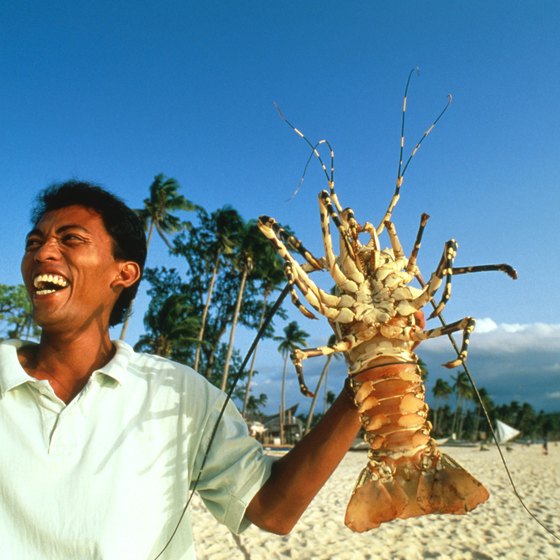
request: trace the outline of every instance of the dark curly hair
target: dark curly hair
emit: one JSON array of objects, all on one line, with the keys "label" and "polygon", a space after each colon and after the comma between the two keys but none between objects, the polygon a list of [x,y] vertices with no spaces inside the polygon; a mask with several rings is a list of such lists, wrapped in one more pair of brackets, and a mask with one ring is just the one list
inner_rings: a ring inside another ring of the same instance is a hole
[{"label": "dark curly hair", "polygon": [[[145,234],[143,225],[138,215],[119,198],[103,188],[93,183],[71,180],[51,185],[38,194],[31,216],[32,224],[36,226],[45,213],[72,205],[80,205],[96,211],[101,217],[105,227],[112,239],[113,243],[112,251],[115,258],[137,262],[142,274],[145,264],[147,251]],[[140,278],[134,285],[122,291],[111,312],[109,325],[114,326],[124,321],[131,303],[136,295],[139,286]]]}]

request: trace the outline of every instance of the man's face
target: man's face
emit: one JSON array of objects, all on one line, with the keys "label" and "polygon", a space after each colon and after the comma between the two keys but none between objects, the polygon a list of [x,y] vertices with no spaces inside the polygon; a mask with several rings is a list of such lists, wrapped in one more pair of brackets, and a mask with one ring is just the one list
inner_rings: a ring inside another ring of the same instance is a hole
[{"label": "man's face", "polygon": [[106,327],[110,312],[120,292],[114,283],[119,274],[121,263],[114,258],[112,252],[112,239],[106,230],[100,215],[93,210],[79,205],[74,205],[46,213],[27,237],[25,253],[22,260],[21,269],[26,288],[31,297],[35,321],[45,329],[80,331],[95,321],[102,327]]}]

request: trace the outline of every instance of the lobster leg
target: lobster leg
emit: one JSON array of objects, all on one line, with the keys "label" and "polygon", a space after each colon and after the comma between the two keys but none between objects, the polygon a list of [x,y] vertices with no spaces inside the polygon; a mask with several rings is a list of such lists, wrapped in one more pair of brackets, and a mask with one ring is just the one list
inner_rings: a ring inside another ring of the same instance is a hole
[{"label": "lobster leg", "polygon": [[[322,191],[319,196],[319,203],[321,210],[321,228],[323,235],[323,242],[325,246],[325,254],[331,275],[339,288],[343,291],[353,293],[357,292],[357,284],[363,283],[365,278],[363,272],[359,269],[360,263],[356,257],[355,249],[349,241],[354,239],[350,232],[349,228],[341,222],[334,210],[328,191]],[[340,244],[340,256],[337,260],[333,250],[332,241],[329,224],[329,216],[333,221],[339,230]],[[347,214],[353,221],[353,215],[350,215],[348,210]],[[342,268],[339,265],[340,261]]]},{"label": "lobster leg", "polygon": [[452,274],[455,275],[478,272],[493,271],[500,271],[504,272],[513,279],[517,279],[517,273],[515,269],[509,265],[505,264],[495,264],[493,265],[483,265],[463,267],[456,268],[452,268]]},{"label": "lobster leg", "polygon": [[356,258],[352,257],[347,259],[341,249],[341,259],[344,263],[345,273],[341,270],[333,250],[332,239],[330,232],[329,218],[332,218],[334,223],[339,228],[340,238],[344,241],[340,243],[346,250],[345,254],[353,255],[354,251],[348,239],[349,234],[345,226],[343,226],[335,212],[328,191],[322,191],[319,197],[321,224],[322,234],[325,251],[325,255],[329,271],[335,282],[340,289],[345,292],[355,293],[357,290],[357,283],[364,282],[364,275],[358,269],[354,263]]},{"label": "lobster leg", "polygon": [[463,338],[461,348],[458,357],[454,360],[445,364],[445,367],[452,368],[459,366],[466,359],[468,351],[468,347],[470,336],[475,327],[475,320],[471,317],[466,317],[461,320],[448,324],[443,327],[436,328],[425,331],[415,331],[411,333],[411,339],[419,342],[428,339],[439,337],[444,335],[448,335],[454,332],[463,331]]},{"label": "lobster leg", "polygon": [[299,288],[310,305],[320,313],[324,314],[329,318],[334,318],[338,316],[337,306],[340,302],[340,297],[329,294],[315,285],[309,278],[304,269],[293,257],[282,240],[276,234],[272,226],[275,221],[271,218],[261,217],[258,222],[258,226],[261,231],[274,245],[279,254],[285,261],[289,267],[292,277],[291,282]]},{"label": "lobster leg", "polygon": [[349,335],[332,345],[327,345],[306,349],[294,349],[290,355],[291,360],[295,367],[301,392],[306,396],[313,396],[313,394],[308,388],[305,382],[303,374],[303,367],[302,363],[304,359],[320,356],[327,356],[331,354],[343,352],[350,350],[362,342],[363,340],[353,335]]},{"label": "lobster leg", "polygon": [[[267,238],[271,240],[279,254],[285,260],[290,284],[298,287],[310,305],[317,311],[330,320],[342,323],[348,323],[355,320],[355,313],[348,307],[354,299],[347,295],[343,297],[329,294],[320,288],[310,279],[303,266],[298,263],[293,257],[282,240],[276,234],[271,224],[275,221],[271,218],[261,218],[258,223],[259,228]],[[310,312],[303,307],[298,307],[304,315],[309,316]],[[297,302],[301,303],[292,291],[292,301],[295,297]],[[347,281],[344,287],[347,288],[347,284],[352,281]]]},{"label": "lobster leg", "polygon": [[[288,253],[288,259],[287,268],[291,273],[294,283],[300,290],[305,298],[314,309],[330,319],[342,320],[348,322],[339,316],[345,308],[340,309],[338,308],[341,301],[340,297],[329,294],[319,288],[310,280],[308,276],[297,262]],[[352,320],[349,316],[348,320]]]},{"label": "lobster leg", "polygon": [[375,227],[369,222],[365,222],[362,227],[361,231],[367,232],[370,236],[370,240],[367,245],[371,250],[372,248],[375,252],[380,250],[380,244]]},{"label": "lobster leg", "polygon": [[296,237],[290,234],[277,222],[272,218],[265,216],[261,216],[258,222],[262,222],[264,226],[272,229],[279,240],[280,239],[286,245],[291,247],[301,255],[311,266],[313,270],[321,270],[325,268],[322,257],[321,259],[314,256],[310,251],[306,249],[302,242]]},{"label": "lobster leg", "polygon": [[457,249],[457,243],[453,239],[446,242],[443,253],[437,268],[424,288],[420,296],[411,301],[412,305],[419,309],[428,303],[433,297],[441,285],[444,274],[446,278],[444,292],[440,302],[429,318],[432,318],[440,314],[451,295],[451,285],[452,267]]},{"label": "lobster leg", "polygon": [[389,237],[395,258],[396,259],[404,257],[404,252],[397,235],[395,225],[389,220],[385,222],[385,226]]},{"label": "lobster leg", "polygon": [[290,293],[291,301],[302,314],[306,317],[312,319],[317,319],[317,317],[303,305],[295,290],[294,286],[296,282],[294,274],[293,275],[291,264],[286,262],[284,266],[284,271],[287,279],[290,286]]},{"label": "lobster leg", "polygon": [[416,263],[418,254],[421,244],[423,233],[426,225],[429,218],[429,215],[425,213],[422,213],[420,223],[416,238],[415,243],[407,264],[406,271],[409,273],[414,273],[415,270],[417,270]]}]

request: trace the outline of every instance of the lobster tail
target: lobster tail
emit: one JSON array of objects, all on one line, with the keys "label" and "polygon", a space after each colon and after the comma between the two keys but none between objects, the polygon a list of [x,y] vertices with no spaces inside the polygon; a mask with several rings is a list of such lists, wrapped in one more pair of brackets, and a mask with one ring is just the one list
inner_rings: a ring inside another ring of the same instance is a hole
[{"label": "lobster tail", "polygon": [[375,478],[369,466],[362,471],[348,505],[344,523],[355,532],[361,532],[376,528],[381,524],[398,518],[403,519],[429,514],[463,514],[471,510],[488,499],[489,494],[485,487],[456,462],[443,453],[438,458],[434,468],[423,470],[417,458],[404,458],[400,460],[391,476]]},{"label": "lobster tail", "polygon": [[422,482],[423,488],[429,500],[430,508],[426,513],[436,513],[463,514],[475,508],[489,498],[489,492],[482,484],[460,465],[446,454],[442,454],[439,460],[439,465],[435,471],[430,471],[422,474]]},{"label": "lobster tail", "polygon": [[409,354],[410,361],[402,362],[386,356],[371,361],[367,368],[351,376],[351,384],[354,390],[356,403],[370,448],[368,453],[369,463],[360,475],[347,508],[345,523],[348,527],[357,532],[365,531],[397,518],[403,519],[433,513],[461,514],[473,509],[488,499],[489,495],[483,485],[452,459],[439,451],[434,440],[430,437],[431,425],[427,419],[428,407],[424,400],[425,390],[414,354]]}]

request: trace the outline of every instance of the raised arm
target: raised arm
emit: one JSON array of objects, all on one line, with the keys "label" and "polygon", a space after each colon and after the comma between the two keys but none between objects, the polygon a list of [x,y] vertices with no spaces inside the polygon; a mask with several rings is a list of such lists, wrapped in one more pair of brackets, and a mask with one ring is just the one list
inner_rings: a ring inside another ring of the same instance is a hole
[{"label": "raised arm", "polygon": [[289,533],[315,496],[336,468],[350,447],[358,432],[360,425],[359,415],[349,392],[344,389],[314,429],[305,436],[292,450],[273,465],[271,476],[249,504],[245,514],[250,521],[262,529],[279,534]]},{"label": "raised arm", "polygon": [[[290,532],[315,496],[334,471],[352,444],[360,428],[360,420],[351,389],[346,385],[333,404],[314,429],[303,438],[292,450],[273,465],[271,476],[249,504],[245,514],[250,521],[262,529],[279,534],[286,534]],[[423,329],[426,323],[423,312],[418,310],[415,314],[416,324]]]}]

